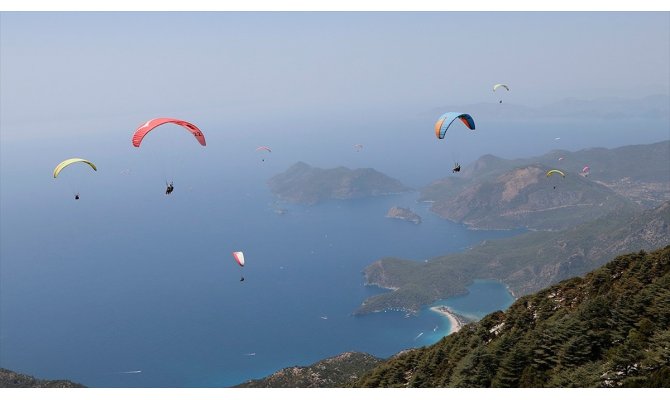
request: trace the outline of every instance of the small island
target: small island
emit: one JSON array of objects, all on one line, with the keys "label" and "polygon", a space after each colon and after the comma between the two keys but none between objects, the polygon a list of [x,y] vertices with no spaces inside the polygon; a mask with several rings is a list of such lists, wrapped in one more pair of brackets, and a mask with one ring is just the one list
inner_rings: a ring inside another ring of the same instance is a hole
[{"label": "small island", "polygon": [[350,169],[345,167],[326,169],[314,167],[302,162],[298,162],[290,167],[284,172],[274,176],[267,182],[273,194],[283,201],[308,205],[313,205],[323,201],[332,200],[345,200],[387,195],[405,192],[411,190],[399,181],[371,168]]},{"label": "small island", "polygon": [[421,217],[417,214],[413,212],[408,208],[399,207],[395,206],[391,207],[386,215],[387,218],[394,218],[404,220],[411,222],[415,224],[420,224],[422,221]]}]

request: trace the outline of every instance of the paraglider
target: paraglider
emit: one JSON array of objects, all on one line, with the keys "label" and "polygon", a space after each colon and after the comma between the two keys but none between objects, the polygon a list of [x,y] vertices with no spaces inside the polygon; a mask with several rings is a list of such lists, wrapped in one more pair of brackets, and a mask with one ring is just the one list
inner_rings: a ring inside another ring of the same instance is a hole
[{"label": "paraglider", "polygon": [[[256,151],[265,151],[269,153],[273,152],[272,151],[268,146],[261,146],[257,148],[256,147]],[[264,158],[262,160],[264,163]]]},{"label": "paraglider", "polygon": [[502,87],[509,91],[509,87],[505,84],[498,83],[493,86],[493,91],[495,92],[498,88]]},{"label": "paraglider", "polygon": [[565,178],[565,174],[561,171],[556,169],[552,169],[547,172],[546,175],[548,177],[552,175],[557,173],[561,175],[564,179]]},{"label": "paraglider", "polygon": [[585,165],[582,170],[582,174],[583,173],[585,177],[588,177],[590,171],[590,167],[587,165]]},{"label": "paraglider", "polygon": [[[440,116],[440,117],[435,124],[435,134],[438,139],[444,139],[446,132],[454,121],[458,119],[468,128],[471,130],[475,129],[474,119],[468,114],[457,112],[448,112]],[[460,172],[460,165],[456,160],[455,165],[451,173]],[[456,158],[455,154],[453,158]]]},{"label": "paraglider", "polygon": [[71,158],[63,161],[56,166],[53,172],[53,178],[57,178],[61,171],[65,168],[75,163],[82,162],[88,164],[93,170],[97,171],[97,167],[90,161],[80,158]]},{"label": "paraglider", "polygon": [[[63,169],[73,164],[78,163],[83,163],[87,164],[95,171],[97,171],[97,167],[90,161],[80,158],[71,158],[63,161],[56,166],[53,172],[54,179],[57,178]],[[78,192],[75,195],[75,200],[79,200],[80,196]]]},{"label": "paraglider", "polygon": [[168,123],[176,124],[185,128],[191,133],[202,146],[206,146],[205,137],[200,129],[191,123],[186,121],[170,118],[155,118],[146,122],[135,131],[132,137],[132,142],[134,147],[140,147],[142,141],[147,134],[158,126]]},{"label": "paraglider", "polygon": [[435,134],[438,139],[444,139],[447,130],[453,122],[454,120],[459,119],[465,126],[471,130],[475,130],[475,123],[473,118],[468,114],[457,112],[448,112],[440,116],[440,117],[435,124]]},{"label": "paraglider", "polygon": [[[501,87],[506,89],[506,91],[509,91],[509,87],[505,84],[498,83],[493,86],[493,92],[496,92],[497,89],[501,88]],[[499,103],[502,104],[502,99],[501,100],[500,98]]]},{"label": "paraglider", "polygon": [[[243,252],[239,251],[237,251],[232,253],[233,257],[240,267],[244,267],[245,259],[244,261],[244,256]],[[244,281],[244,277],[242,276],[241,275],[240,281]]]},{"label": "paraglider", "polygon": [[[156,118],[148,121],[136,129],[132,137],[132,145],[139,148],[146,135],[154,129],[161,125],[169,123],[175,124],[184,127],[187,131],[191,133],[202,146],[206,146],[205,137],[200,129],[191,123],[187,121],[171,118]],[[167,186],[165,195],[171,194],[174,189],[173,183],[167,184]]]},{"label": "paraglider", "polygon": [[[549,170],[546,174],[546,177],[549,177],[554,174],[558,174],[565,178],[565,174],[561,171],[556,169],[551,169],[553,170]],[[556,189],[556,187],[554,184],[553,189]]]},{"label": "paraglider", "polygon": [[360,152],[362,150],[363,146],[362,144],[357,144],[353,145],[353,148],[358,152]]}]

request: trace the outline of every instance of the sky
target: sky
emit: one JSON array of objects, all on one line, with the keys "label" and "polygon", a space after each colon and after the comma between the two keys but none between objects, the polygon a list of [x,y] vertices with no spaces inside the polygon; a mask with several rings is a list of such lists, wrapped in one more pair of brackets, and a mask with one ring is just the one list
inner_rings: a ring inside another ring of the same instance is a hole
[{"label": "sky", "polygon": [[27,13],[3,12],[0,16],[0,108],[3,138],[46,135],[53,124],[71,127],[68,134],[128,118],[137,126],[149,115],[187,115],[193,118],[259,127],[271,126],[276,118],[311,115],[344,118],[372,113],[393,115],[417,113],[447,104],[467,104],[490,100],[492,84],[499,82],[509,83],[516,104],[539,105],[571,97],[586,99],[609,97],[637,98],[655,94],[668,94],[670,85],[670,14],[666,12],[212,12],[33,12]]}]

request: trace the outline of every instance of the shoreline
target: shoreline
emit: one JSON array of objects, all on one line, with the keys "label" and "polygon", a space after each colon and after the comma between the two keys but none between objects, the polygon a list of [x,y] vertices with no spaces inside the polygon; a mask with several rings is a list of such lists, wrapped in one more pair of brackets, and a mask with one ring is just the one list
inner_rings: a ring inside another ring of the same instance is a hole
[{"label": "shoreline", "polygon": [[449,307],[442,305],[430,307],[430,310],[439,314],[449,319],[450,323],[450,329],[447,335],[449,335],[459,331],[467,322],[464,317],[461,316],[452,311]]}]

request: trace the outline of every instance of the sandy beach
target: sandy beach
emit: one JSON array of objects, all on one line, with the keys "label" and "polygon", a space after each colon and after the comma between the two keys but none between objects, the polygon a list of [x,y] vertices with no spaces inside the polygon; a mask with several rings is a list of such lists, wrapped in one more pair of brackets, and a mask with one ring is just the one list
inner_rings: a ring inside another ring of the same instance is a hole
[{"label": "sandy beach", "polygon": [[430,311],[431,310],[449,319],[450,323],[450,330],[448,334],[451,334],[459,331],[463,325],[461,318],[457,317],[457,315],[446,306],[433,306],[435,307],[430,307]]}]

